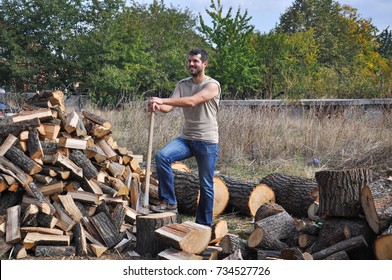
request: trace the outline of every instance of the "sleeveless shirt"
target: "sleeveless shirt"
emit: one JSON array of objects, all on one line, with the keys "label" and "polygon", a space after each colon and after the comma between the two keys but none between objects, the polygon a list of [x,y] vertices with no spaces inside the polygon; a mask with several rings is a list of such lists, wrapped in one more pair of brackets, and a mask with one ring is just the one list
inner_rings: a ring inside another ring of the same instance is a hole
[{"label": "sleeveless shirt", "polygon": [[219,93],[214,98],[193,107],[183,107],[184,121],[183,130],[180,137],[184,139],[202,141],[214,143],[218,143],[219,139],[217,115],[219,108],[219,101],[221,92],[220,83],[210,77],[207,76],[200,84],[196,85],[193,82],[191,77],[180,80],[175,88],[179,90],[181,98],[182,97],[192,96],[204,88],[208,83],[216,83],[219,88]]}]

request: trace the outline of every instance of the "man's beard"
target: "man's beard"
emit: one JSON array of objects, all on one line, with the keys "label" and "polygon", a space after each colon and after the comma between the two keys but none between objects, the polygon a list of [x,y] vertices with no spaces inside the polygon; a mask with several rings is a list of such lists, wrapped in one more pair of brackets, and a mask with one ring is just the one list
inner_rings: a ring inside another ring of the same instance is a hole
[{"label": "man's beard", "polygon": [[191,68],[197,70],[194,72],[190,70],[192,69],[189,69],[191,76],[195,77],[196,76],[200,75],[202,72],[202,70],[194,68]]}]

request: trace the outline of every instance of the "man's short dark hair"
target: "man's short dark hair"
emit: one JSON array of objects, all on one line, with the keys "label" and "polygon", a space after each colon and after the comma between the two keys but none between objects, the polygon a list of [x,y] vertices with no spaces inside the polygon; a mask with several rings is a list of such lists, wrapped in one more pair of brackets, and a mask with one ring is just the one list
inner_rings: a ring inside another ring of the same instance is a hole
[{"label": "man's short dark hair", "polygon": [[189,55],[196,55],[200,54],[201,56],[201,61],[204,62],[208,61],[209,57],[208,53],[204,49],[198,48],[194,48],[196,49],[192,49],[189,53]]}]

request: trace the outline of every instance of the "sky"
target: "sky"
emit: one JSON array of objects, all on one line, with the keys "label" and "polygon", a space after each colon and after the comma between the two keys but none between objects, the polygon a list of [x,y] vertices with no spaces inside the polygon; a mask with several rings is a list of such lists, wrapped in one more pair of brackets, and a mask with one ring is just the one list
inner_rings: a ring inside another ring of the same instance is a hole
[{"label": "sky", "polygon": [[[254,28],[262,33],[267,33],[276,26],[279,21],[280,16],[285,12],[287,8],[291,6],[294,0],[221,0],[221,4],[226,8],[232,7],[234,16],[240,6],[242,15],[247,9],[248,15],[253,18],[248,22],[256,27]],[[354,8],[358,9],[358,13],[362,19],[372,19],[372,23],[381,31],[390,26],[389,30],[392,30],[392,0],[339,0],[338,2],[342,5],[346,4]],[[186,8],[186,7],[195,14],[201,13],[207,24],[209,17],[205,12],[205,9],[209,9],[212,0],[195,0],[191,1],[177,0],[163,0],[168,7],[171,3],[173,6],[182,10]],[[135,2],[150,4],[153,0],[140,0]]]}]

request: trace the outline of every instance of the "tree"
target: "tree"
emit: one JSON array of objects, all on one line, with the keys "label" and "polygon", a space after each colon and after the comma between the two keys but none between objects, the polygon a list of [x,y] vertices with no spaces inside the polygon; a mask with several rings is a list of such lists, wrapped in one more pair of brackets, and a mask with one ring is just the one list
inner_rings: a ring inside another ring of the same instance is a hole
[{"label": "tree", "polygon": [[63,0],[56,0],[52,1],[46,0],[33,1],[19,0],[13,1],[3,0],[1,10],[2,28],[0,32],[1,41],[7,51],[1,68],[5,71],[1,75],[5,77],[8,81],[12,81],[14,91],[28,90],[38,90],[43,88],[44,86],[49,87],[65,83],[72,70],[64,65],[68,60],[65,50],[70,40],[84,29],[81,19],[81,12],[83,8],[81,1],[73,0],[69,1]]},{"label": "tree", "polygon": [[[380,59],[377,51],[378,45],[375,34],[377,30],[370,20],[361,18],[356,9],[346,5],[341,6],[338,2],[330,0],[325,1],[321,0],[296,0],[290,8],[281,16],[277,31],[289,34],[293,34],[305,30],[313,30],[316,43],[319,49],[318,58],[318,70],[313,75],[316,80],[313,85],[323,85],[324,90],[328,96],[346,98],[357,97],[372,97],[380,93],[380,84],[385,84],[385,81],[379,81],[385,78],[383,63]],[[335,86],[327,93],[325,90],[328,85]]]},{"label": "tree", "polygon": [[223,6],[220,0],[211,0],[210,10],[206,10],[207,14],[212,18],[212,27],[207,26],[202,16],[199,14],[200,26],[199,30],[209,44],[215,48],[215,51],[210,62],[211,67],[210,72],[221,83],[224,95],[229,95],[232,97],[246,98],[247,93],[253,93],[258,86],[259,74],[258,69],[255,63],[255,53],[250,44],[252,39],[254,27],[248,23],[251,17],[248,17],[246,10],[242,15],[239,7],[234,17],[232,14],[232,7],[229,8],[227,13],[223,16]]},{"label": "tree", "polygon": [[379,43],[380,44],[378,50],[381,55],[386,58],[392,58],[392,32],[388,27],[382,31],[377,37],[377,40]]}]

